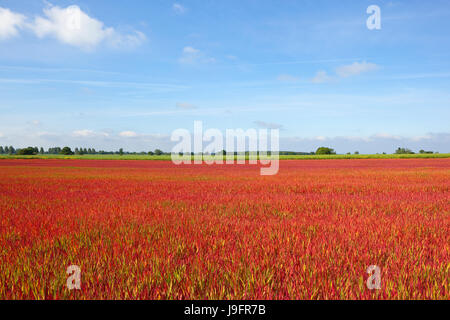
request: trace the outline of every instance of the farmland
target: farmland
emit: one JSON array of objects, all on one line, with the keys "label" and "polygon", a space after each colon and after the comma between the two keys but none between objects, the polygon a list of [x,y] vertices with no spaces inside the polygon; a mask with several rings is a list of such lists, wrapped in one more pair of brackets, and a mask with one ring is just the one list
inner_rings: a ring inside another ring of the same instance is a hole
[{"label": "farmland", "polygon": [[[245,165],[174,165],[169,161],[112,160],[16,159],[0,159],[0,299],[450,299],[450,159],[374,159],[282,160],[278,175],[260,177],[258,167]],[[66,267],[77,264],[81,270],[81,289],[69,291],[66,286]],[[366,268],[375,264],[381,268],[381,290],[368,290]]]},{"label": "farmland", "polygon": [[[103,154],[87,155],[70,155],[44,154],[40,154],[36,155],[0,155],[0,159],[61,159],[84,160],[160,160],[158,161],[167,160],[171,160],[171,156],[166,154],[162,155],[129,154],[127,155],[109,154],[101,155]],[[433,154],[353,154],[349,155],[345,154],[329,155],[280,155],[278,159],[285,160],[313,160],[346,159],[415,159],[444,158],[450,158],[450,153],[437,153]],[[211,158],[210,156],[204,155],[202,159],[207,160]],[[235,158],[244,158],[248,159],[248,156],[235,156]]]}]

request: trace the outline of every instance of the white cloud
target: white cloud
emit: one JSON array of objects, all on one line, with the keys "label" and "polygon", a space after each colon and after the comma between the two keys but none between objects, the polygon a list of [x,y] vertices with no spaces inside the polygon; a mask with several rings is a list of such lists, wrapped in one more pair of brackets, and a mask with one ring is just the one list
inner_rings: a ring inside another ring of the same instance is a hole
[{"label": "white cloud", "polygon": [[27,124],[33,126],[35,126],[36,127],[41,125],[41,122],[38,120],[30,120],[32,121],[28,121]]},{"label": "white cloud", "polygon": [[332,78],[329,76],[328,75],[326,71],[321,70],[316,73],[315,78],[314,76],[311,80],[311,82],[316,83],[324,83],[330,81]]},{"label": "white cloud", "polygon": [[[362,73],[376,70],[380,67],[378,65],[371,63],[364,62],[360,63],[356,62],[348,65],[339,66],[341,67],[336,68],[336,73],[338,77],[344,78],[358,75]],[[333,77],[329,76],[326,71],[320,69],[316,74],[311,80],[312,83],[324,83],[333,80]]]},{"label": "white cloud", "polygon": [[3,138],[4,136],[4,134],[0,132],[0,138]]},{"label": "white cloud", "polygon": [[179,60],[180,63],[185,64],[190,64],[207,63],[211,63],[215,62],[215,59],[213,58],[208,57],[199,50],[194,48],[190,46],[187,46],[183,48],[182,55]]},{"label": "white cloud", "polygon": [[119,132],[119,136],[129,138],[136,137],[139,135],[135,132],[131,131],[124,131],[120,133]]},{"label": "white cloud", "polygon": [[84,137],[82,138],[91,137],[108,137],[109,135],[108,133],[102,132],[96,132],[92,130],[85,129],[83,130],[79,130],[73,131],[72,136],[77,137]]},{"label": "white cloud", "polygon": [[276,123],[260,121],[254,121],[254,123],[258,126],[262,128],[271,129],[282,129],[283,127],[283,125]]},{"label": "white cloud", "polygon": [[386,139],[401,140],[402,138],[401,136],[395,135],[384,133],[379,133],[374,135],[373,134],[372,138]]},{"label": "white cloud", "polygon": [[188,47],[184,47],[183,49],[183,53],[190,54],[197,54],[201,51],[192,47],[186,46]]},{"label": "white cloud", "polygon": [[26,17],[24,15],[12,12],[11,10],[0,7],[0,40],[5,40],[14,37],[18,35],[18,29],[24,27]]},{"label": "white cloud", "polygon": [[73,132],[73,136],[80,137],[86,137],[90,136],[94,134],[94,131],[85,129],[86,130],[78,130]]},{"label": "white cloud", "polygon": [[196,107],[196,106],[186,102],[177,102],[176,105],[178,108],[185,109],[195,109]]},{"label": "white cloud", "polygon": [[296,82],[300,80],[300,78],[287,74],[280,74],[277,78],[278,81],[285,82]]},{"label": "white cloud", "polygon": [[348,77],[358,75],[362,73],[376,70],[378,67],[376,64],[364,62],[360,63],[356,62],[355,63],[348,65],[341,66],[336,69],[336,73],[341,77]]},{"label": "white cloud", "polygon": [[183,14],[188,10],[185,7],[180,4],[176,3],[174,3],[172,7],[173,11],[177,14]]},{"label": "white cloud", "polygon": [[130,34],[121,34],[111,27],[105,27],[103,22],[91,17],[84,12],[76,4],[65,8],[61,8],[57,6],[52,6],[43,10],[45,17],[37,16],[30,27],[39,38],[43,38],[48,36],[53,37],[63,43],[77,47],[90,50],[104,42],[114,46],[136,46],[142,43],[146,38],[142,32],[136,31]]},{"label": "white cloud", "polygon": [[233,61],[238,59],[236,56],[232,55],[226,55],[226,58],[230,60],[234,60]]},{"label": "white cloud", "polygon": [[133,31],[133,33],[127,34],[121,34],[115,33],[115,34],[110,40],[110,42],[113,46],[118,47],[129,47],[133,48],[139,46],[144,42],[145,42],[147,38],[145,34],[139,31]]},{"label": "white cloud", "polygon": [[433,139],[433,135],[429,134],[425,134],[427,135],[416,136],[412,137],[412,141],[418,142],[423,141],[429,140]]}]

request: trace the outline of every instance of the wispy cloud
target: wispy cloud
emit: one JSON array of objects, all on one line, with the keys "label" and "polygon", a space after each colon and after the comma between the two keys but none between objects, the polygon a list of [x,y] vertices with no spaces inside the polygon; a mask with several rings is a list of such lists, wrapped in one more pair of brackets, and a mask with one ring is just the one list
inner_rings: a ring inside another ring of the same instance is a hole
[{"label": "wispy cloud", "polygon": [[438,72],[434,73],[418,73],[408,74],[394,75],[389,77],[389,78],[394,79],[403,79],[407,80],[412,79],[417,79],[436,78],[448,78],[450,77],[450,73],[442,72]]},{"label": "wispy cloud", "polygon": [[283,127],[283,125],[276,123],[261,121],[254,121],[255,124],[259,127],[267,129],[282,129]]},{"label": "wispy cloud", "polygon": [[27,123],[31,124],[29,125],[36,126],[40,126],[41,124],[42,123],[38,120],[33,120]]},{"label": "wispy cloud", "polygon": [[362,73],[363,73],[376,70],[379,68],[376,64],[372,63],[368,63],[364,61],[365,62],[358,63],[360,62],[354,62],[353,64],[341,66],[336,69],[336,72],[338,76],[343,77],[348,77],[358,75]]},{"label": "wispy cloud", "polygon": [[321,70],[316,73],[316,74],[311,80],[312,83],[318,83],[316,84],[322,83],[329,82],[332,78],[328,75],[326,71]]},{"label": "wispy cloud", "polygon": [[177,102],[176,105],[178,108],[187,110],[192,109],[196,109],[196,106],[192,104],[185,102]]},{"label": "wispy cloud", "polygon": [[180,15],[184,14],[185,12],[186,14],[187,9],[182,5],[178,3],[174,3],[172,6],[173,11],[177,14]]},{"label": "wispy cloud", "polygon": [[41,67],[19,66],[12,66],[0,65],[0,70],[25,71],[37,72],[50,73],[65,73],[69,72],[78,73],[90,73],[110,75],[119,75],[124,74],[119,72],[101,70],[93,69],[70,68],[56,67]]},{"label": "wispy cloud", "polygon": [[346,78],[359,75],[363,73],[372,71],[376,70],[380,67],[374,63],[370,63],[363,61],[365,62],[355,62],[351,64],[347,65],[340,66],[336,68],[336,76],[330,76],[326,71],[322,70],[318,71],[315,76],[311,80],[311,82],[316,84],[329,82],[334,79],[342,78]]},{"label": "wispy cloud", "polygon": [[297,82],[301,79],[298,77],[287,74],[280,74],[279,76],[278,74],[277,80],[281,82]]},{"label": "wispy cloud", "polygon": [[76,84],[86,86],[105,87],[114,88],[127,87],[147,89],[152,89],[156,91],[164,91],[162,92],[184,90],[190,87],[182,85],[163,83],[137,82],[115,81],[77,80],[49,79],[35,78],[28,79],[17,78],[0,78],[0,83],[19,84],[40,84],[51,83],[72,84]]},{"label": "wispy cloud", "polygon": [[337,58],[335,59],[328,59],[306,60],[302,60],[272,61],[257,63],[244,63],[237,65],[240,66],[253,66],[257,67],[260,66],[281,65],[286,65],[307,64],[321,64],[326,63],[343,62],[350,61],[361,60],[361,58]]},{"label": "wispy cloud", "polygon": [[214,58],[206,56],[203,52],[198,49],[194,48],[190,46],[185,46],[182,51],[182,55],[179,59],[180,64],[191,64],[189,65],[198,64],[213,63],[216,61]]},{"label": "wispy cloud", "polygon": [[224,57],[230,60],[234,61],[238,59],[239,58],[233,55],[227,55]]}]

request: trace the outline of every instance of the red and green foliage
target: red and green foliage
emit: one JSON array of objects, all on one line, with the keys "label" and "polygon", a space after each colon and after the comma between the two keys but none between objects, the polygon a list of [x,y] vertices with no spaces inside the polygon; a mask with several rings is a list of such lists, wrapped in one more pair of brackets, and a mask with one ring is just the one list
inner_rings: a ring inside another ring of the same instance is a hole
[{"label": "red and green foliage", "polygon": [[[281,161],[279,174],[275,176],[260,176],[257,166],[243,165],[201,166],[175,166],[168,161],[24,160],[0,160],[0,299],[450,299],[450,159],[375,160],[325,160]],[[68,291],[66,268],[73,263],[81,268],[81,290]],[[381,269],[381,290],[368,290],[366,284],[368,265],[378,265]]]}]

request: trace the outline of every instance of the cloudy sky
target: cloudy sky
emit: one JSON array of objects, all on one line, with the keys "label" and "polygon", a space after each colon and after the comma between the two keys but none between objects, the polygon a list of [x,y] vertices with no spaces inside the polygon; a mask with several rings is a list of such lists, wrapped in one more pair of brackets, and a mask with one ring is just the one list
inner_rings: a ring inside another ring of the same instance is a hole
[{"label": "cloudy sky", "polygon": [[[0,0],[0,145],[92,147],[109,150],[122,148],[132,151],[152,150],[156,148],[171,149],[170,133],[179,127],[192,130],[194,120],[202,120],[205,128],[280,128],[281,150],[311,151],[322,145],[333,147],[340,153],[359,151],[364,153],[393,152],[398,146],[450,153],[450,1],[337,1],[303,0],[287,1],[249,0],[229,1],[196,0],[188,1],[148,0],[114,1],[106,0],[76,1]],[[377,4],[381,10],[381,30],[369,30],[366,25],[368,5]]]}]

